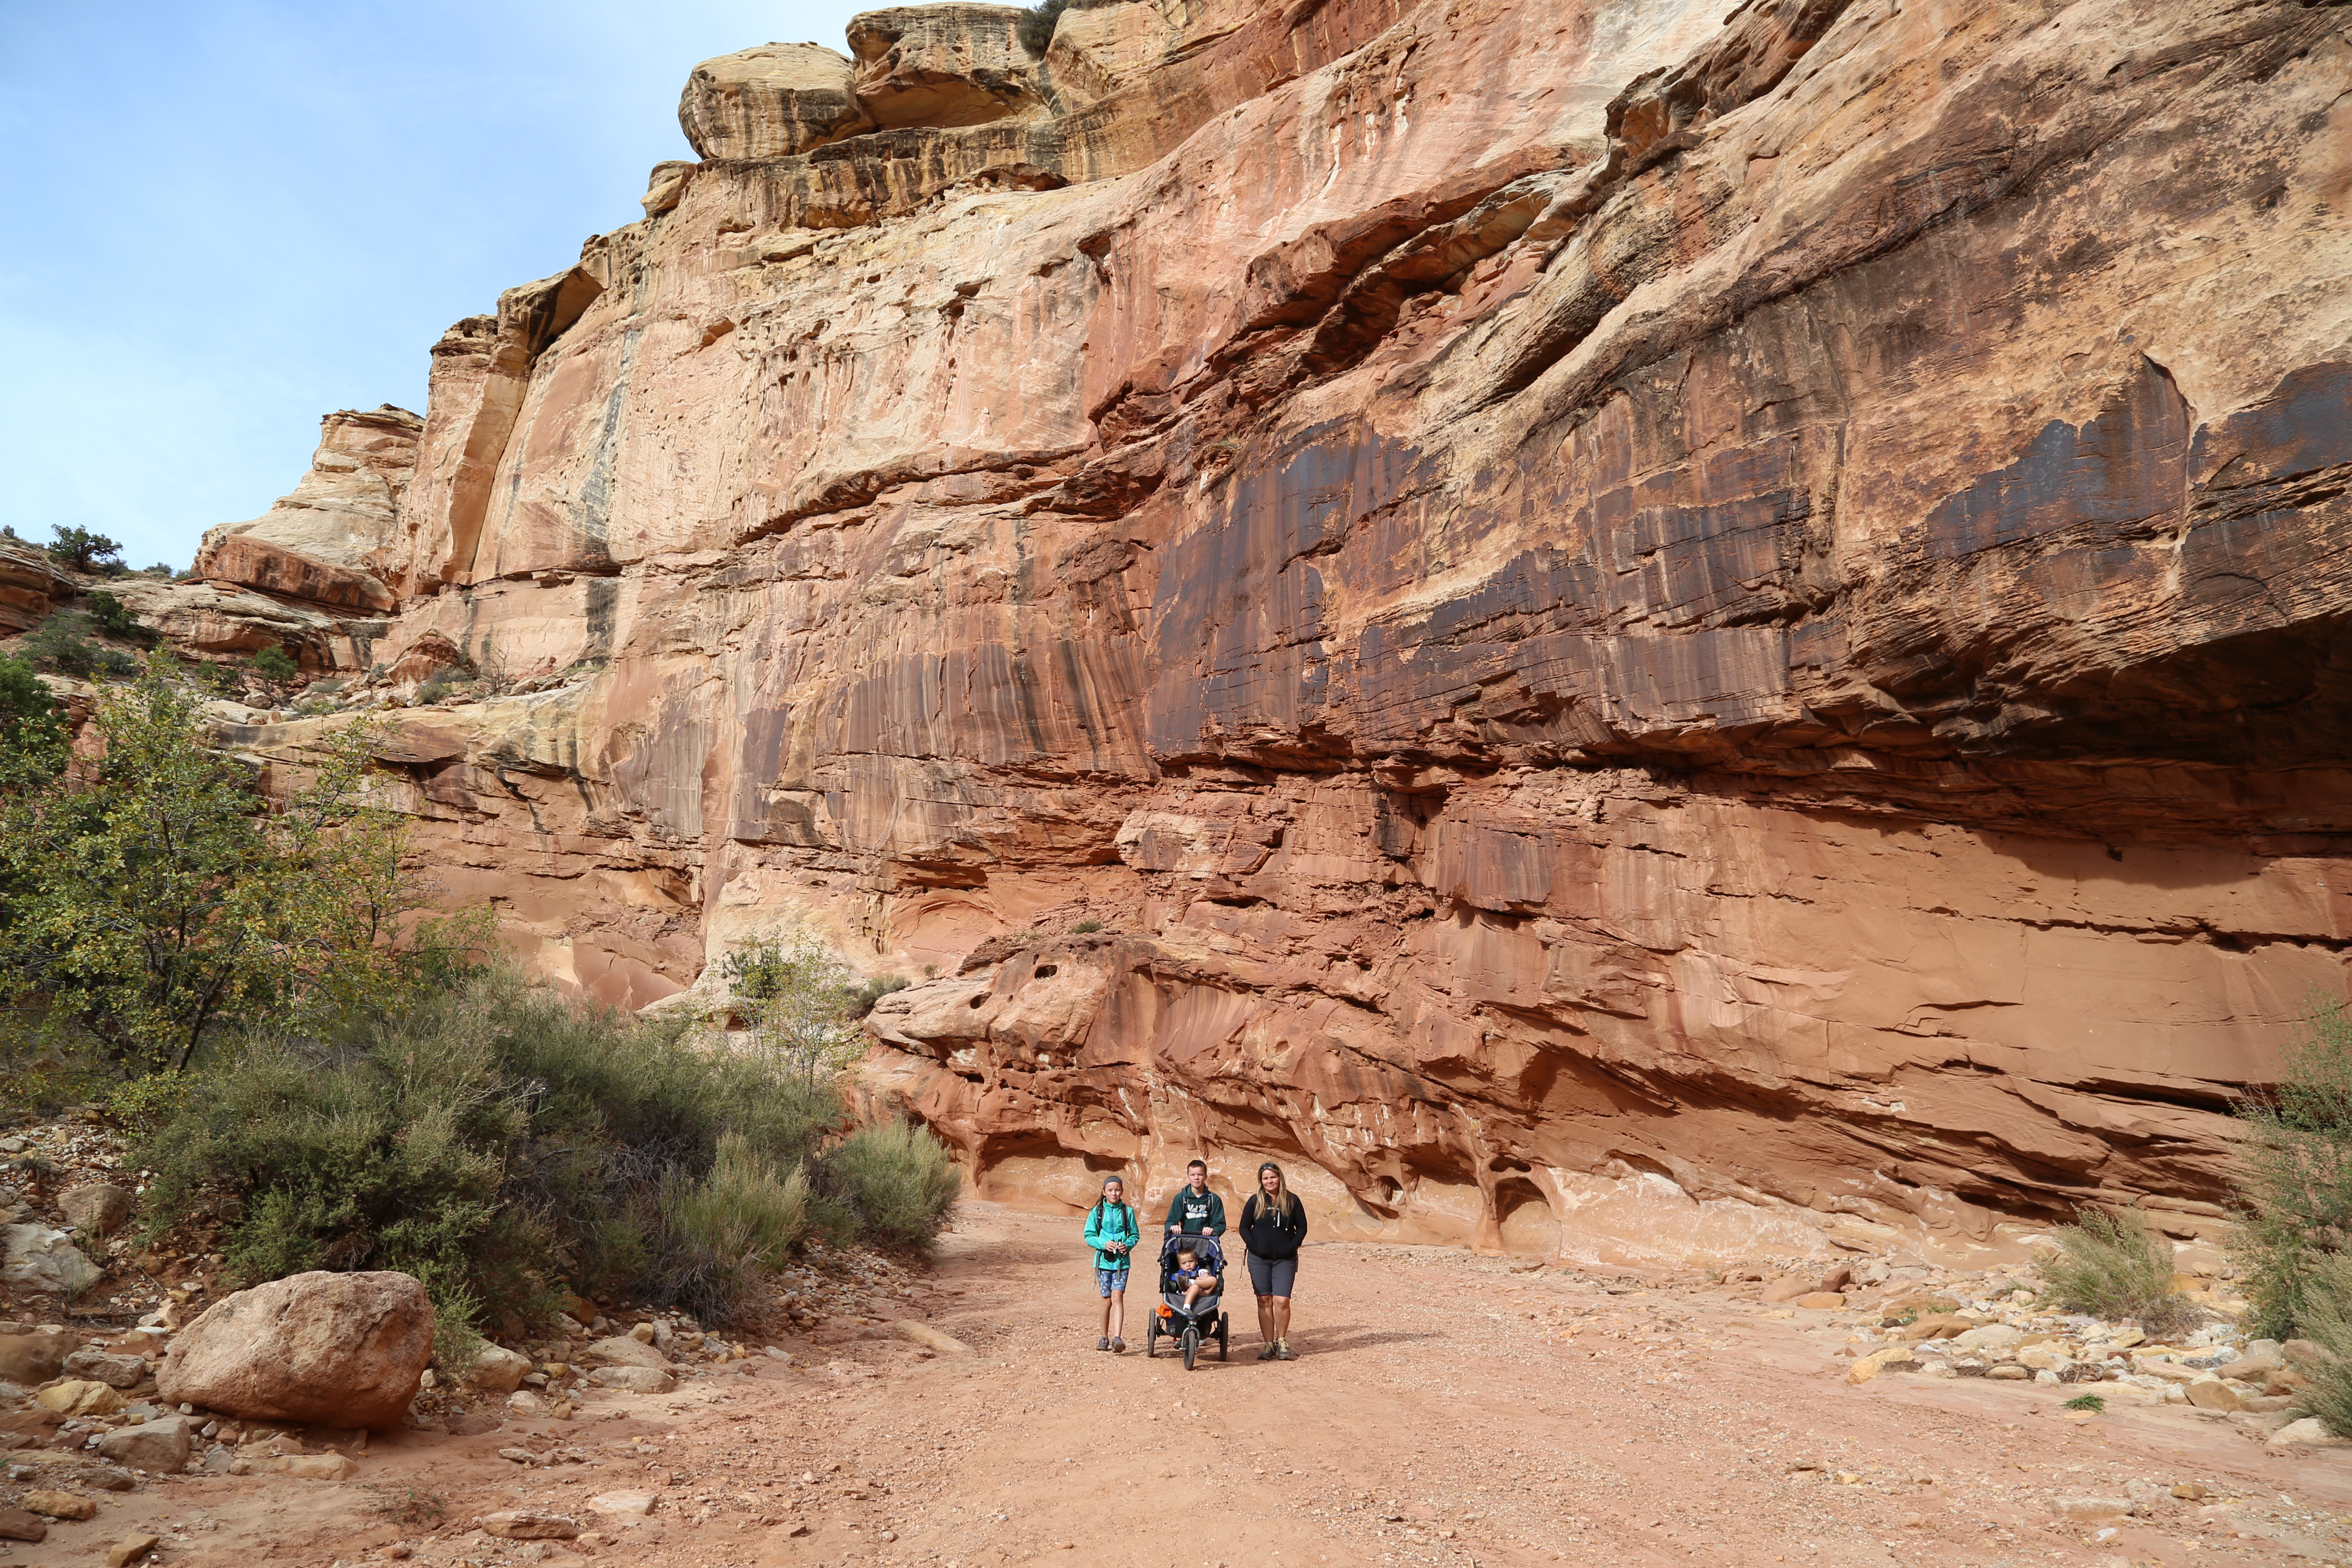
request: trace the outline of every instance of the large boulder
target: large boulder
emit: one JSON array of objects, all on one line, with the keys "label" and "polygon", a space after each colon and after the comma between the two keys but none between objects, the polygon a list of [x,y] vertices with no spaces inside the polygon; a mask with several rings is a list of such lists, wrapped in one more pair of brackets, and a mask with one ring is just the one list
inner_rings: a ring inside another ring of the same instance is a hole
[{"label": "large boulder", "polygon": [[702,62],[693,71],[678,102],[678,121],[688,141],[704,159],[771,159],[792,155],[872,127],[857,100],[852,62],[814,43],[771,43]]},{"label": "large boulder", "polygon": [[67,1296],[77,1295],[102,1278],[102,1271],[77,1248],[67,1232],[35,1224],[19,1224],[0,1227],[0,1283],[16,1289]]},{"label": "large boulder", "polygon": [[160,1392],[167,1404],[189,1403],[244,1418],[299,1421],[342,1426],[389,1427],[404,1416],[432,1356],[433,1308],[424,1286],[410,1275],[389,1271],[356,1273],[310,1272],[230,1295],[181,1331],[158,1375]]}]

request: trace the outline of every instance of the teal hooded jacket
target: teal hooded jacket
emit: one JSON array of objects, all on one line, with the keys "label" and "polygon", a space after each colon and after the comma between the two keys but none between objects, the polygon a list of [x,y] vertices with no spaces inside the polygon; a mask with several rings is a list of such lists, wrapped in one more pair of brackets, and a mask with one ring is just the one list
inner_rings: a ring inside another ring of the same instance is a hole
[{"label": "teal hooded jacket", "polygon": [[[1130,1265],[1131,1249],[1140,1242],[1139,1226],[1134,1208],[1124,1204],[1115,1205],[1099,1201],[1090,1212],[1084,1234],[1084,1241],[1095,1249],[1096,1268],[1106,1270],[1127,1269]],[[1104,1249],[1113,1244],[1121,1244],[1130,1249],[1129,1253],[1112,1253]]]}]

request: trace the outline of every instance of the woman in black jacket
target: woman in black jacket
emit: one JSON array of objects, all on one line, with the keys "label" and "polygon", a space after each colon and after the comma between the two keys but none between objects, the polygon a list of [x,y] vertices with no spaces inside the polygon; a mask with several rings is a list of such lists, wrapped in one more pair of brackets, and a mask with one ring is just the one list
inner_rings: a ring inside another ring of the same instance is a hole
[{"label": "woman in black jacket", "polygon": [[1256,1297],[1261,1336],[1265,1342],[1258,1360],[1295,1360],[1287,1342],[1297,1250],[1307,1233],[1307,1217],[1299,1199],[1287,1189],[1280,1167],[1270,1160],[1258,1168],[1259,1189],[1244,1204],[1238,1230],[1247,1248],[1249,1272]]}]

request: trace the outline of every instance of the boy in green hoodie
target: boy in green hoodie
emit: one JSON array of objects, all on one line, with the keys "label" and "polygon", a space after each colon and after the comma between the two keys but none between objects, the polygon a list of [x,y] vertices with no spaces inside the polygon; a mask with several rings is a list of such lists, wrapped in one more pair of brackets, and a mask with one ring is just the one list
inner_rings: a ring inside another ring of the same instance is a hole
[{"label": "boy in green hoodie", "polygon": [[1194,1158],[1187,1166],[1187,1184],[1173,1196],[1167,1215],[1166,1233],[1222,1237],[1227,1226],[1221,1197],[1206,1188],[1208,1170],[1203,1161]]}]

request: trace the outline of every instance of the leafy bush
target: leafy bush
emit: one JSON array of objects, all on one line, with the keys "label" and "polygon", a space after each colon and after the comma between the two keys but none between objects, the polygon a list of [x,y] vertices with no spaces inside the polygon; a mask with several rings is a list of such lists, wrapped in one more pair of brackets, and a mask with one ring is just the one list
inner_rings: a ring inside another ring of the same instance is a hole
[{"label": "leafy bush", "polygon": [[142,647],[152,646],[158,639],[157,634],[137,619],[134,614],[113,595],[103,590],[92,590],[83,596],[90,621],[100,634],[121,640],[133,642]]},{"label": "leafy bush", "polygon": [[1101,931],[1104,928],[1102,921],[1087,918],[1077,922],[1072,928],[1074,934],[1091,934]]},{"label": "leafy bush", "polygon": [[2105,1408],[2105,1402],[2103,1396],[2094,1394],[2084,1394],[2065,1401],[2063,1407],[2069,1410],[2084,1411],[2095,1414],[2103,1413]]},{"label": "leafy bush", "polygon": [[78,612],[58,610],[49,616],[20,642],[18,654],[35,665],[79,679],[95,675],[125,676],[136,669],[136,663],[122,652],[90,643],[88,639],[92,617]]},{"label": "leafy bush", "polygon": [[2151,1337],[2164,1338],[2195,1326],[2202,1315],[2174,1289],[2171,1247],[2135,1213],[2121,1217],[2094,1209],[2084,1213],[2078,1223],[2059,1227],[2056,1234],[2062,1255],[2039,1265],[2053,1297],[2070,1311],[2087,1313],[2108,1320],[2134,1318]]},{"label": "leafy bush", "polygon": [[373,800],[368,781],[371,731],[356,725],[318,742],[307,780],[295,779],[268,812],[246,767],[214,749],[196,699],[159,659],[138,682],[100,692],[91,722],[104,756],[93,769],[15,776],[0,807],[0,1046],[30,1038],[76,1056],[93,1047],[121,1076],[183,1068],[214,1040],[280,1025],[323,1026],[347,1013],[381,1006],[405,984],[427,983],[446,969],[451,948],[478,944],[473,929],[416,925],[422,889],[401,864],[405,821]]},{"label": "leafy bush", "polygon": [[1016,26],[1016,35],[1021,45],[1030,54],[1042,57],[1050,44],[1060,17],[1071,5],[1073,0],[1041,0],[1040,4],[1024,8]]},{"label": "leafy bush", "polygon": [[297,679],[300,673],[299,666],[283,648],[275,646],[263,647],[254,658],[255,668],[264,678],[274,682],[283,682]]},{"label": "leafy bush", "polygon": [[52,558],[71,570],[87,574],[101,571],[109,562],[119,565],[121,547],[111,539],[82,528],[53,525],[54,541],[46,548]]},{"label": "leafy bush", "polygon": [[2315,996],[2302,1034],[2284,1049],[2281,1080],[2273,1089],[2250,1095],[2240,1111],[2251,1133],[2245,1152],[2248,1175],[2239,1193],[2244,1212],[2236,1249],[2248,1296],[2254,1304],[2253,1332],[2283,1339],[2305,1328],[2312,1282],[2326,1264],[2352,1247],[2352,1020],[2340,999]]},{"label": "leafy bush", "polygon": [[858,1130],[828,1153],[820,1173],[828,1192],[837,1196],[852,1213],[862,1233],[884,1243],[905,1247],[926,1247],[938,1236],[960,1192],[960,1180],[945,1148],[930,1133],[908,1121],[877,1124]]}]

